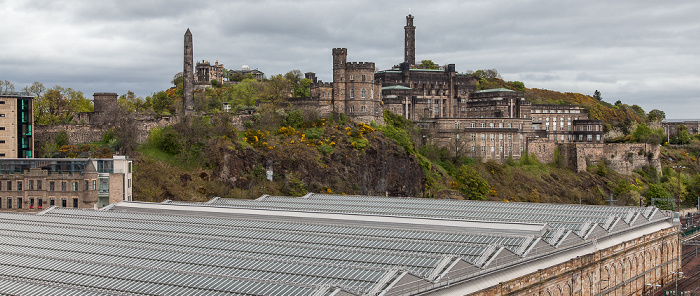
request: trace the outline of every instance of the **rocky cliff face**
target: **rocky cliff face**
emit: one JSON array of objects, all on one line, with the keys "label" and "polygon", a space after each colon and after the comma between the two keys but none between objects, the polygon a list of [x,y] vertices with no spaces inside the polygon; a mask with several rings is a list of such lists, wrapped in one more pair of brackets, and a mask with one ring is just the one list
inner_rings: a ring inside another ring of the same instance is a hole
[{"label": "rocky cliff face", "polygon": [[[298,195],[307,192],[330,192],[338,194],[350,194],[402,196],[420,196],[425,182],[425,175],[415,156],[409,155],[392,140],[388,139],[378,132],[366,135],[369,145],[362,149],[357,148],[344,137],[342,129],[326,128],[323,138],[338,142],[330,153],[323,153],[315,146],[297,142],[290,144],[291,141],[277,143],[273,146],[259,148],[238,144],[233,147],[219,147],[220,163],[213,171],[212,177],[235,188],[249,188],[257,186],[267,186],[267,194],[274,194],[277,189],[281,194]],[[273,182],[265,181],[266,173],[271,168],[273,173]]]}]

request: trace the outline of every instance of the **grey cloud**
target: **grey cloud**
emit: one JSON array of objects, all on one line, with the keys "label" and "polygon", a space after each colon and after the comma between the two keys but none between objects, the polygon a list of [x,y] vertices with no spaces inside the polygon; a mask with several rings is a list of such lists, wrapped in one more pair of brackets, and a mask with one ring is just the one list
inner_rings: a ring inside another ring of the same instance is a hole
[{"label": "grey cloud", "polygon": [[[699,117],[688,108],[674,108],[675,101],[699,105],[700,101],[693,93],[700,93],[700,80],[696,73],[700,63],[700,22],[695,15],[700,9],[700,2],[683,0],[666,3],[651,0],[591,1],[472,1],[468,0],[408,1],[280,1],[146,1],[68,1],[28,0],[3,3],[0,14],[4,21],[0,34],[15,43],[5,43],[0,60],[0,79],[14,81],[19,88],[34,81],[41,81],[48,85],[55,83],[81,90],[87,94],[103,91],[125,92],[130,89],[143,96],[168,87],[173,74],[182,71],[182,44],[184,31],[190,27],[194,35],[194,59],[217,60],[231,70],[246,64],[272,75],[295,69],[314,72],[323,80],[331,80],[331,47],[347,47],[350,61],[374,61],[379,69],[387,69],[403,60],[403,28],[407,11],[411,6],[417,29],[417,59],[431,59],[439,64],[454,63],[459,71],[496,68],[506,80],[521,80],[528,86],[589,94],[596,89],[602,89],[606,98],[618,98],[629,104],[638,104],[645,109],[668,109],[667,114],[677,117]],[[669,89],[670,82],[659,83],[659,77],[678,77]],[[669,98],[667,103],[658,97]]]}]

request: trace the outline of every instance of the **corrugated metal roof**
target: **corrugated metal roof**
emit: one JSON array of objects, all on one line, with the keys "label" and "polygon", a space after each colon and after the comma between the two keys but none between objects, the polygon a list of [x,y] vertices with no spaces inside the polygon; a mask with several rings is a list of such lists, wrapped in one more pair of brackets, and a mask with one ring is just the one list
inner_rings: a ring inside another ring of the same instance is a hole
[{"label": "corrugated metal roof", "polygon": [[[380,197],[310,194],[302,198],[265,196],[257,200],[235,200],[218,198],[206,203],[165,202],[160,204],[132,202],[123,202],[101,211],[55,208],[38,215],[15,213],[0,213],[0,293],[75,295],[106,294],[133,294],[282,295],[372,295],[416,289],[439,284],[445,278],[468,277],[553,251],[560,247],[582,243],[591,233],[610,235],[601,226],[616,231],[628,226],[625,221],[641,226],[658,212],[649,209],[487,202],[423,199],[392,199]],[[13,281],[27,283],[20,288],[7,284]]]}]

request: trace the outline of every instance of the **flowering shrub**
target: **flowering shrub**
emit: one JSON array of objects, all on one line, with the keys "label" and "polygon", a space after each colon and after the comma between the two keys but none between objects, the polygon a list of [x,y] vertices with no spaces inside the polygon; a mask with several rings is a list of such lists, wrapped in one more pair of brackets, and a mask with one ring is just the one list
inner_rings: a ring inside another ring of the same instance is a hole
[{"label": "flowering shrub", "polygon": [[283,126],[285,127],[281,127],[277,132],[279,136],[280,135],[288,137],[294,135],[296,131],[293,127],[289,126],[290,127]]},{"label": "flowering shrub", "polygon": [[268,138],[269,133],[268,131],[252,130],[247,130],[245,133],[245,138],[246,142],[255,147],[266,147],[268,146],[266,142],[267,136]]}]

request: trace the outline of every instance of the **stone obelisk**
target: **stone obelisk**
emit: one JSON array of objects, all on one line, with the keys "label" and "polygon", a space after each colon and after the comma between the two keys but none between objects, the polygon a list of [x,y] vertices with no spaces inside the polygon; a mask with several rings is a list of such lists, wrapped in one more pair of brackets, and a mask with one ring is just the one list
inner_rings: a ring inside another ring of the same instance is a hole
[{"label": "stone obelisk", "polygon": [[194,110],[194,91],[193,56],[193,46],[192,35],[188,27],[184,37],[184,58],[183,81],[183,113],[186,115],[191,114]]}]

